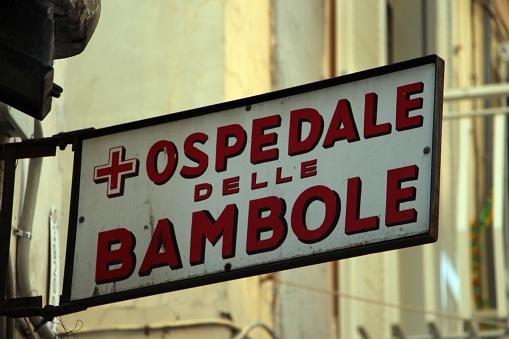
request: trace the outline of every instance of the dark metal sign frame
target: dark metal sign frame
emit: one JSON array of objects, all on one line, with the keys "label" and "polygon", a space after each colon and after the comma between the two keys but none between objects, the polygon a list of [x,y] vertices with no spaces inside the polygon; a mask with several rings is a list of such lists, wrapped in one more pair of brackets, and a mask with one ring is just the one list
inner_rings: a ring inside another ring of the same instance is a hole
[{"label": "dark metal sign frame", "polygon": [[[40,313],[50,317],[75,312],[89,307],[178,290],[250,276],[342,259],[355,256],[418,245],[436,241],[438,237],[438,208],[439,200],[442,114],[444,61],[435,55],[424,57],[296,87],[224,103],[101,129],[79,131],[31,142],[35,144],[40,144],[47,150],[39,154],[33,151],[20,155],[20,148],[27,152],[28,148],[10,145],[0,152],[0,158],[7,161],[5,176],[14,178],[12,166],[13,161],[22,157],[49,156],[55,155],[49,149],[72,144],[74,152],[73,177],[66,256],[63,290],[59,306],[48,306],[44,309],[35,307],[40,311],[33,311],[29,314]],[[71,288],[74,265],[74,256],[78,223],[78,201],[82,148],[83,140],[190,118],[241,107],[246,107],[263,102],[350,83],[377,76],[388,74],[433,63],[435,70],[433,137],[431,187],[429,217],[429,234],[415,236],[336,251],[272,263],[257,267],[241,268],[234,271],[225,270],[221,273],[173,282],[169,285],[156,285],[107,295],[103,295],[71,302]],[[0,234],[10,234],[10,221],[12,217],[12,211],[7,204],[2,207],[2,218],[0,226]],[[0,272],[5,272],[8,255],[3,252],[0,264]],[[6,309],[6,300],[0,304],[0,314],[20,314]],[[4,188],[3,201],[12,200],[12,191]],[[5,291],[5,277],[1,275],[0,288]]]}]

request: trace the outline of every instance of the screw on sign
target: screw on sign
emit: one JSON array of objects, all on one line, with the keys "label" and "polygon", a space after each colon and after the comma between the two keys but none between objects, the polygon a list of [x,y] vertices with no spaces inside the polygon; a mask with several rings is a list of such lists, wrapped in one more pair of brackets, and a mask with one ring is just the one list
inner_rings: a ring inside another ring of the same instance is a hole
[{"label": "screw on sign", "polygon": [[80,139],[75,161],[80,167],[74,177],[73,214],[81,224],[86,216],[86,228],[73,224],[75,235],[67,253],[71,269],[64,282],[64,301],[79,301],[89,306],[175,290],[257,274],[436,241],[438,229],[438,201],[443,65],[435,57],[383,69],[382,74],[367,72],[343,81],[339,78],[272,94],[94,131]]},{"label": "screw on sign", "polygon": [[[303,244],[318,243],[330,235],[337,225],[341,207],[340,196],[327,186],[317,185],[309,188],[300,194],[292,208],[290,216],[285,216],[286,206],[284,199],[272,196],[249,201],[245,254],[251,255],[268,252],[277,249],[285,240],[289,230],[287,217],[291,220],[291,230]],[[237,204],[231,204],[226,206],[217,219],[213,218],[207,210],[194,212],[192,217],[189,262],[191,266],[203,264],[205,260],[205,240],[214,245],[222,237],[222,259],[235,257],[237,240],[238,208]],[[96,284],[101,284],[119,281],[129,278],[135,270],[136,256],[134,252],[136,245],[135,235],[124,227],[98,233],[98,238],[95,280]],[[401,210],[400,205],[404,202],[415,200],[416,188],[412,186],[402,188],[401,183],[418,179],[418,169],[416,165],[388,170],[387,175],[387,193],[385,211],[385,226],[395,226],[407,224],[417,221],[417,211],[413,208]],[[174,270],[183,268],[178,242],[173,223],[167,218],[158,220],[157,225],[145,254],[138,273],[139,277],[150,275],[153,268],[166,267]],[[361,206],[362,182],[359,177],[348,178],[348,191],[346,199],[345,231],[347,235],[380,229],[380,217],[375,215],[361,218]],[[322,201],[325,206],[325,218],[318,228],[311,230],[306,227],[306,208],[314,201]],[[112,249],[112,244],[118,244],[117,249]],[[120,267],[112,268],[120,263]],[[267,233],[272,235],[264,237]]]},{"label": "screw on sign", "polygon": [[[291,111],[289,132],[288,155],[293,156],[308,153],[316,147],[324,131],[324,119],[317,110],[308,108]],[[94,183],[108,182],[107,196],[113,198],[123,195],[125,179],[137,176],[139,169],[139,159],[125,159],[126,148],[120,145],[109,150],[109,163],[94,168]],[[278,114],[253,120],[253,124],[250,143],[250,163],[256,164],[279,160],[279,148],[264,149],[267,147],[277,145],[277,133],[265,133],[268,129],[281,127],[281,118]],[[153,144],[148,151],[146,162],[146,174],[155,185],[163,185],[171,179],[178,167],[178,152],[174,142],[167,140],[160,140]],[[338,101],[322,145],[325,149],[333,147],[337,141],[355,142],[361,140],[350,103],[346,98]],[[215,171],[219,173],[227,170],[228,159],[238,156],[245,150],[247,143],[247,132],[240,124],[232,124],[217,128],[216,146]],[[422,108],[422,98],[410,96],[423,92],[423,83],[419,82],[397,87],[395,125],[398,132],[422,127],[424,118],[420,115],[409,116],[409,112]],[[183,165],[179,174],[184,178],[195,178],[201,176],[209,166],[209,156],[195,146],[196,143],[205,144],[209,138],[206,133],[191,133],[184,141],[184,156],[197,164],[193,166]],[[368,92],[365,96],[363,135],[366,139],[392,134],[392,123],[377,123],[377,110],[378,94]],[[209,184],[204,183],[195,188],[195,201],[204,199],[203,191],[207,191],[208,197],[212,188]],[[302,164],[301,178],[309,175],[317,161],[310,161]],[[167,162],[162,171],[157,168],[158,156],[163,153],[167,154]],[[304,122],[310,124],[310,131],[306,138],[301,137]],[[281,173],[282,169],[278,167],[276,177],[281,182],[289,181]],[[236,185],[235,178],[226,179],[224,187],[231,187]],[[256,182],[256,173],[252,176],[253,186],[266,184]],[[226,194],[231,193],[230,189],[225,189]]]},{"label": "screw on sign", "polygon": [[[290,229],[303,244],[319,243],[334,231],[340,217],[341,199],[337,191],[323,185],[314,185],[300,193],[287,216],[285,211],[290,208],[284,199],[274,196],[250,200],[248,206],[247,233],[244,250],[246,254],[251,255],[272,251],[282,245]],[[419,168],[415,164],[391,169],[386,172],[386,196],[379,199],[385,202],[385,208],[376,215],[361,217],[362,181],[360,177],[352,177],[347,179],[346,206],[344,232],[348,235],[377,230],[380,226],[380,215],[385,214],[384,225],[389,227],[412,223],[417,220],[417,211],[413,208],[401,209],[402,203],[415,200],[417,191],[414,186],[402,187],[403,183],[418,180]],[[253,120],[250,137],[244,127],[239,124],[220,126],[217,130],[215,150],[215,172],[226,172],[228,161],[244,152],[250,138],[250,160],[252,164],[274,161],[279,158],[279,148],[266,148],[270,146],[277,146],[277,135],[266,130],[281,127],[281,118],[278,114]],[[193,211],[190,228],[189,261],[190,266],[203,264],[205,260],[205,240],[215,245],[222,237],[222,259],[234,258],[236,251],[239,204],[228,204],[215,219],[208,210]],[[135,251],[137,242],[134,234],[123,227],[98,233],[96,272],[95,284],[102,284],[124,280],[133,274],[136,263]],[[395,118],[395,133],[390,122],[377,123],[377,93],[367,93],[364,97],[364,112],[363,137],[368,139],[419,128],[423,125],[423,117],[419,114],[409,116],[411,111],[422,108],[422,97],[410,97],[423,92],[423,83],[419,82],[397,87]],[[164,266],[176,271],[183,267],[175,226],[169,218],[159,219],[144,255],[138,273],[140,277],[149,275],[153,269]],[[291,111],[289,126],[288,154],[292,156],[311,152],[317,146],[324,130],[324,119],[318,110],[307,108]],[[112,198],[123,194],[124,179],[138,174],[137,159],[125,160],[125,148],[121,146],[110,149],[110,158],[108,164],[94,167],[94,182],[99,176],[103,182],[108,180],[108,197]],[[176,171],[178,164],[177,147],[171,140],[161,140],[154,143],[147,153],[146,174],[155,185],[162,185],[168,182]],[[329,150],[339,141],[355,142],[361,140],[350,102],[346,99],[340,99],[337,104],[323,139],[322,147]],[[183,166],[179,174],[185,178],[201,176],[208,167],[209,156],[196,147],[195,143],[205,144],[210,137],[204,133],[193,133],[186,138],[183,147],[185,156],[196,162],[196,167]],[[325,213],[322,223],[315,229],[308,229],[306,222],[307,208],[314,202],[324,203]],[[213,189],[211,183],[202,183],[195,186],[194,202],[208,199]],[[240,176],[223,179],[223,195],[238,194]],[[317,159],[301,163],[301,179],[318,175]],[[165,153],[167,162],[160,172],[157,167],[158,155]],[[276,184],[282,184],[293,179],[281,176],[281,167],[276,174]],[[304,139],[302,131],[304,121],[310,125],[310,131]],[[251,190],[267,186],[254,181],[252,175]],[[112,248],[111,244],[117,244],[116,249]]]}]

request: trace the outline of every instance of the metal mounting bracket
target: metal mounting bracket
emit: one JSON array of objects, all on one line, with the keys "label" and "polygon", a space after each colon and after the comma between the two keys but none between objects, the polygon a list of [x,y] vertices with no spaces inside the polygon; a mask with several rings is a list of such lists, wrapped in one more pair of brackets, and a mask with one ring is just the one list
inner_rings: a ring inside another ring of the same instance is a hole
[{"label": "metal mounting bracket", "polygon": [[[57,147],[63,151],[69,143],[74,145],[77,136],[92,130],[93,128],[66,133],[62,133],[46,138],[26,140],[19,142],[0,145],[0,161],[4,161],[4,176],[0,215],[0,238],[2,241],[2,246],[0,246],[0,316],[23,317],[39,315],[47,319],[51,319],[55,316],[71,313],[85,309],[83,306],[73,304],[58,306],[50,306],[42,307],[42,297],[30,297],[6,299],[6,285],[10,248],[10,244],[12,228],[11,226],[12,220],[14,189],[16,165],[18,159],[55,156]],[[23,234],[20,236],[27,236],[27,234]]]}]

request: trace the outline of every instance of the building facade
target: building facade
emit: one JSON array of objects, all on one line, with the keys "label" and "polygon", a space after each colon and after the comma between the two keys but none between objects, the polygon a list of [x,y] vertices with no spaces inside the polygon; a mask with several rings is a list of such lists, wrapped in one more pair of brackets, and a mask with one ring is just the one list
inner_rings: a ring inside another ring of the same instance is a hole
[{"label": "building facade", "polygon": [[[94,36],[82,55],[55,62],[56,81],[65,89],[62,98],[53,101],[53,110],[42,123],[44,136],[91,127],[100,128],[205,106],[286,88],[435,53],[445,60],[439,240],[435,243],[241,279],[95,307],[55,319],[50,329],[61,336],[77,334],[80,338],[258,338],[402,338],[409,336],[438,338],[455,335],[467,338],[489,332],[493,338],[503,338],[508,328],[508,258],[507,111],[509,52],[509,0],[208,0],[168,1],[103,0],[101,17]],[[51,290],[60,291],[64,265],[72,169],[72,152],[70,148],[43,162],[33,221],[33,229],[28,262],[16,262],[20,238],[13,234],[11,250],[15,276],[18,265],[29,265],[31,294],[41,296],[49,304]],[[13,226],[21,225],[27,185],[29,161],[19,160]],[[47,264],[57,257],[59,271]],[[49,246],[51,237],[57,238],[57,245]],[[31,324],[19,322],[29,332]],[[60,279],[49,279],[57,270]],[[17,330],[15,338],[23,338],[22,331]],[[56,254],[49,250],[56,247],[61,251]],[[51,224],[59,230],[51,234]]]}]

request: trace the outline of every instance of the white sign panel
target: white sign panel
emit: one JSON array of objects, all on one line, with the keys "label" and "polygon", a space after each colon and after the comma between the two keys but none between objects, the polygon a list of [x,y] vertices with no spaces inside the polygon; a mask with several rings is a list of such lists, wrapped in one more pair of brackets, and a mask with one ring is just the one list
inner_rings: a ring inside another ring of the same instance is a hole
[{"label": "white sign panel", "polygon": [[438,229],[438,189],[443,71],[443,61],[435,56],[423,58],[251,98],[91,132],[82,136],[76,145],[72,206],[63,299],[64,303],[79,301],[89,306],[283,269],[436,241]]}]

